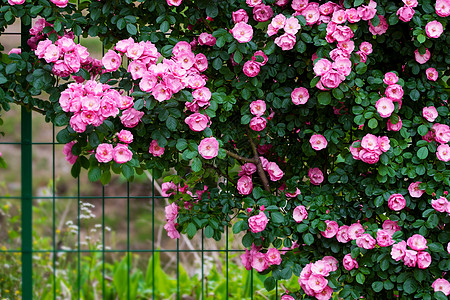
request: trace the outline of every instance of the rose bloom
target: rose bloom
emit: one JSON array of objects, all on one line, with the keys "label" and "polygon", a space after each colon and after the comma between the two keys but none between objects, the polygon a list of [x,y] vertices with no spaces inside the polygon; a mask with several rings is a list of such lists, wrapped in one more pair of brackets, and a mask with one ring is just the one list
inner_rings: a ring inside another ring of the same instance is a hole
[{"label": "rose bloom", "polygon": [[257,233],[263,231],[268,223],[268,219],[266,215],[262,211],[257,215],[253,216],[248,219],[249,225],[250,228],[253,233]]},{"label": "rose bloom", "polygon": [[269,174],[271,182],[272,181],[277,181],[281,179],[284,175],[284,173],[283,172],[275,162],[269,162],[266,167],[266,170]]},{"label": "rose bloom", "polygon": [[285,20],[284,31],[289,34],[296,35],[298,31],[299,31],[301,27],[297,18],[295,17],[291,17]]},{"label": "rose bloom", "polygon": [[[65,156],[66,162],[67,160],[70,164],[74,164],[76,161],[78,157],[78,156],[73,155],[72,151],[71,151],[73,146],[76,142],[75,140],[64,145],[63,149],[63,153]],[[0,153],[0,158],[2,155],[0,151]]]},{"label": "rose bloom", "polygon": [[365,53],[367,55],[371,54],[373,50],[372,45],[371,43],[367,42],[362,42],[359,48],[361,52]]},{"label": "rose bloom", "polygon": [[319,82],[320,83],[326,88],[331,88],[329,89],[337,88],[340,84],[341,82],[345,80],[345,76],[333,69],[330,70],[330,71],[324,74],[321,78]]},{"label": "rose bloom", "polygon": [[266,256],[262,253],[258,252],[252,256],[251,266],[256,270],[256,271],[261,272],[268,268],[269,266],[269,265],[266,260]]},{"label": "rose bloom", "polygon": [[397,225],[397,221],[385,220],[382,225],[383,230],[389,233],[391,236],[396,232],[401,230],[400,226]]},{"label": "rose bloom", "polygon": [[403,259],[404,263],[406,266],[414,268],[416,266],[417,262],[417,251],[411,250],[405,250],[405,255]]},{"label": "rose bloom", "polygon": [[377,26],[373,26],[370,20],[369,23],[369,31],[374,35],[380,35],[384,34],[387,30],[388,29],[388,25],[386,20],[384,16],[380,15],[378,15],[379,19],[379,25]]},{"label": "rose bloom", "polygon": [[171,203],[165,207],[165,215],[166,221],[173,221],[177,218],[179,206],[175,203]]},{"label": "rose bloom", "polygon": [[55,4],[57,6],[61,8],[62,8],[66,7],[68,2],[70,1],[66,0],[51,0],[51,2]]},{"label": "rose bloom", "polygon": [[319,260],[317,261],[311,265],[311,269],[312,275],[316,275],[329,276],[329,272],[331,271],[331,267],[326,261],[322,260]]},{"label": "rose bloom", "polygon": [[286,17],[282,14],[277,14],[272,20],[270,24],[271,24],[274,29],[278,30],[284,27],[284,26],[286,22]]},{"label": "rose bloom", "polygon": [[395,107],[392,100],[388,98],[384,97],[382,97],[376,102],[375,106],[378,112],[382,118],[386,118],[390,117],[395,108]]},{"label": "rose bloom", "polygon": [[206,159],[211,159],[217,156],[218,154],[219,146],[219,142],[213,137],[209,138],[204,138],[200,143],[198,147],[198,151],[203,158]]},{"label": "rose bloom", "polygon": [[409,238],[408,237],[407,244],[411,249],[418,251],[421,251],[427,249],[427,241],[422,235],[418,234],[414,234],[414,235]]},{"label": "rose bloom", "polygon": [[321,76],[325,74],[331,69],[332,65],[332,63],[327,59],[322,58],[315,63],[313,68],[314,72],[317,76]]},{"label": "rose bloom", "polygon": [[253,35],[253,30],[252,26],[247,24],[243,22],[240,22],[235,24],[235,25],[231,31],[234,38],[240,43],[244,43],[248,42],[252,39]]},{"label": "rose bloom", "polygon": [[384,77],[383,82],[388,85],[396,84],[398,82],[399,78],[395,73],[391,72],[387,72]]},{"label": "rose bloom", "polygon": [[256,117],[256,116],[252,118],[250,122],[250,128],[255,131],[263,131],[267,124],[267,120],[265,118],[261,117]]},{"label": "rose bloom", "polygon": [[379,161],[379,157],[381,153],[382,152],[378,149],[374,150],[369,150],[362,148],[359,152],[359,158],[364,162],[370,164],[374,164],[378,162]]},{"label": "rose bloom", "polygon": [[426,74],[428,80],[432,81],[436,81],[438,78],[438,73],[435,68],[431,68],[431,67],[425,70]]},{"label": "rose bloom", "polygon": [[273,15],[273,11],[271,7],[267,5],[263,4],[259,4],[253,8],[253,17],[255,21],[260,22],[265,22],[269,20]]},{"label": "rose bloom", "polygon": [[207,116],[199,113],[195,113],[191,115],[187,117],[186,116],[185,122],[189,127],[192,130],[198,132],[202,131],[207,127],[208,127],[209,120]]},{"label": "rose bloom", "polygon": [[265,112],[266,108],[266,104],[265,101],[261,100],[255,100],[257,101],[253,101],[250,105],[250,110],[252,114],[258,117],[262,116]]},{"label": "rose bloom", "polygon": [[399,211],[403,209],[406,205],[406,201],[404,197],[400,194],[393,194],[389,197],[388,202],[388,207],[393,210],[395,211]]},{"label": "rose bloom", "polygon": [[282,297],[281,295],[281,300],[295,300],[292,296],[288,295],[283,295]]},{"label": "rose bloom", "polygon": [[252,178],[251,177],[247,175],[244,175],[240,177],[237,183],[237,188],[239,193],[243,195],[248,195],[252,192],[253,188]]},{"label": "rose bloom", "polygon": [[390,148],[390,141],[388,137],[386,136],[381,136],[383,137],[378,137],[378,145],[381,151],[383,152],[387,152]]},{"label": "rose bloom", "polygon": [[391,245],[394,243],[395,243],[393,239],[392,241],[392,237],[390,233],[384,230],[378,230],[377,233],[377,244],[381,247],[386,247]]},{"label": "rose bloom", "polygon": [[309,141],[311,145],[312,148],[317,151],[321,150],[327,147],[327,142],[326,138],[322,135],[318,134],[314,134],[310,139]]},{"label": "rose bloom", "polygon": [[414,182],[409,185],[408,190],[411,197],[416,198],[420,198],[423,194],[426,191],[424,190],[420,190],[419,188],[419,184],[422,182]]},{"label": "rose bloom", "polygon": [[115,162],[120,164],[125,163],[131,160],[133,155],[131,151],[129,150],[127,145],[121,144],[119,144],[115,147],[114,147],[112,155]]},{"label": "rose bloom", "polygon": [[275,39],[275,44],[279,46],[284,51],[293,49],[294,46],[296,42],[296,36],[288,33],[284,33],[284,34],[280,36]]},{"label": "rose bloom", "polygon": [[240,9],[232,13],[232,17],[233,21],[235,24],[241,22],[247,23],[249,18],[245,10],[244,9]]},{"label": "rose bloom", "polygon": [[346,76],[348,76],[351,72],[351,66],[352,64],[350,60],[346,58],[337,58],[333,64],[332,65],[333,68],[338,71],[341,75]]},{"label": "rose bloom", "polygon": [[441,17],[446,17],[450,16],[450,4],[448,0],[437,0],[435,6],[436,14]]},{"label": "rose bloom", "polygon": [[312,275],[311,275],[307,282],[307,284],[311,290],[312,289],[315,293],[319,293],[322,292],[325,287],[327,286],[328,282],[328,280],[323,277],[325,276],[319,275],[314,274]]},{"label": "rose bloom", "polygon": [[136,126],[139,122],[142,117],[143,117],[144,113],[144,112],[137,111],[136,109],[132,108],[128,108],[128,109],[123,111],[121,116],[120,119],[123,125],[128,128],[132,128]]},{"label": "rose bloom", "polygon": [[162,183],[161,187],[162,191],[161,195],[164,197],[170,197],[173,193],[174,195],[177,189],[177,187],[171,180],[170,182],[166,182]]},{"label": "rose bloom", "polygon": [[430,106],[428,107],[424,107],[422,111],[422,114],[425,119],[430,122],[434,122],[437,117],[438,117],[438,113],[435,107],[434,106]]},{"label": "rose bloom", "polygon": [[201,33],[198,39],[199,45],[214,46],[216,43],[216,38],[211,35],[211,34],[203,32],[204,33]]},{"label": "rose bloom", "polygon": [[402,241],[394,245],[393,246],[391,250],[391,257],[396,261],[402,260],[405,256],[406,252],[406,241]]},{"label": "rose bloom", "polygon": [[175,223],[173,222],[168,222],[164,225],[164,229],[167,231],[167,235],[172,239],[178,239],[180,238],[180,234],[179,233],[176,229],[175,227]]},{"label": "rose bloom", "polygon": [[375,247],[376,241],[370,234],[364,233],[366,234],[363,234],[359,237],[356,240],[356,245],[365,249],[372,249]]},{"label": "rose bloom", "polygon": [[348,231],[349,226],[345,225],[341,226],[340,226],[336,235],[338,242],[342,243],[346,243],[352,240],[349,238],[347,233]]},{"label": "rose bloom", "polygon": [[310,168],[308,172],[308,175],[310,179],[312,185],[319,185],[323,182],[324,178],[324,176],[322,172],[319,168]]},{"label": "rose bloom", "polygon": [[267,261],[269,265],[280,265],[282,260],[281,257],[280,252],[275,248],[269,248],[266,254],[266,261]]},{"label": "rose bloom", "polygon": [[133,136],[131,132],[127,130],[122,130],[118,133],[118,137],[121,142],[128,144],[132,142],[133,140]]},{"label": "rose bloom", "polygon": [[443,32],[443,25],[438,21],[435,20],[430,22],[425,26],[425,30],[428,37],[433,38],[439,38],[440,36]]},{"label": "rose bloom", "polygon": [[439,124],[437,123],[433,125],[432,129],[434,133],[436,141],[441,144],[445,144],[449,142],[450,140],[450,128],[449,126],[444,124]]},{"label": "rose bloom", "polygon": [[157,140],[152,140],[152,142],[150,144],[149,151],[153,156],[158,157],[164,154],[165,148],[161,147],[157,144]]},{"label": "rose bloom", "polygon": [[400,7],[397,11],[397,13],[396,13],[401,21],[405,22],[409,22],[413,17],[415,13],[415,11],[412,7],[404,6],[405,7]]},{"label": "rose bloom", "polygon": [[335,236],[339,228],[339,226],[336,221],[331,221],[327,220],[324,222],[328,225],[327,226],[326,230],[321,232],[322,236],[323,236],[326,238],[331,238]]},{"label": "rose bloom", "polygon": [[119,54],[112,50],[108,50],[108,51],[104,56],[102,59],[102,63],[105,68],[105,69],[107,72],[111,72],[115,71],[120,67],[121,63],[121,58]]},{"label": "rose bloom", "polygon": [[296,105],[302,104],[306,104],[309,98],[309,93],[307,89],[303,87],[299,87],[301,88],[295,88],[291,94],[291,98],[293,103]]},{"label": "rose bloom", "polygon": [[355,268],[357,268],[359,267],[357,262],[356,260],[352,258],[350,253],[349,253],[345,255],[343,259],[343,265],[346,270],[349,271]]},{"label": "rose bloom", "polygon": [[249,60],[244,63],[243,70],[244,74],[249,77],[254,77],[258,75],[260,71],[260,65],[254,61],[253,60]]},{"label": "rose bloom", "polygon": [[322,259],[322,261],[326,262],[329,266],[330,268],[330,272],[333,272],[337,270],[337,267],[338,263],[337,259],[332,256],[324,256]]},{"label": "rose bloom", "polygon": [[13,5],[20,5],[24,3],[26,1],[24,0],[8,0],[8,4],[12,6]]},{"label": "rose bloom", "polygon": [[167,0],[167,4],[170,6],[179,6],[181,4],[182,0]]},{"label": "rose bloom", "polygon": [[308,214],[306,209],[305,206],[301,205],[295,208],[293,212],[293,219],[298,223],[300,223],[308,217]]},{"label": "rose bloom", "polygon": [[[319,20],[320,16],[320,12],[318,8],[314,5],[308,5],[302,10],[300,14],[304,16],[308,25],[312,25],[316,23]],[[309,2],[307,1],[302,1],[306,4],[305,5]],[[294,3],[293,1],[292,5],[292,7]]]},{"label": "rose bloom", "polygon": [[417,255],[417,264],[418,268],[423,269],[425,269],[429,267],[432,261],[431,256],[428,252],[424,251],[419,251]]},{"label": "rose bloom", "polygon": [[354,224],[350,225],[347,231],[348,237],[352,240],[354,240],[361,236],[365,231],[363,227],[360,223],[352,223]]},{"label": "rose bloom", "polygon": [[390,131],[399,131],[402,127],[402,122],[399,116],[399,121],[395,124],[394,124],[389,120],[391,119],[388,119],[387,124],[387,130]]},{"label": "rose bloom", "polygon": [[[446,279],[440,278],[438,279],[436,279],[432,284],[432,288],[433,288],[435,292],[441,291],[442,292],[447,296],[449,296],[450,294],[450,283]],[[448,6],[450,7],[450,5]],[[448,9],[450,10],[450,8]]]},{"label": "rose bloom", "polygon": [[446,162],[450,161],[450,146],[447,144],[442,144],[438,146],[436,154],[438,159],[442,161]]},{"label": "rose bloom", "polygon": [[430,59],[431,55],[430,51],[426,48],[426,52],[424,54],[420,54],[417,48],[414,52],[415,56],[416,63],[417,61],[419,64],[423,64],[427,62]]}]

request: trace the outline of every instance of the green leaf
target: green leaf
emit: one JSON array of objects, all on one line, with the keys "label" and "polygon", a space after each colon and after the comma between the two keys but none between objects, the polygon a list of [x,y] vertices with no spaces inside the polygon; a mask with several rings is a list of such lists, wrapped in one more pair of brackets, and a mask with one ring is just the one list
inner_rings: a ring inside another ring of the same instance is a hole
[{"label": "green leaf", "polygon": [[264,286],[268,292],[269,291],[270,291],[274,289],[276,284],[276,282],[274,278],[275,277],[269,276],[271,277],[267,277],[264,282]]},{"label": "green leaf", "polygon": [[197,157],[196,157],[192,160],[191,167],[194,172],[198,172],[200,171],[202,167],[202,163],[200,159]]},{"label": "green leaf", "polygon": [[16,72],[17,70],[17,64],[15,63],[11,63],[7,65],[5,69],[5,73],[8,74],[12,74]]},{"label": "green leaf", "polygon": [[392,290],[394,288],[394,284],[388,279],[389,280],[384,281],[384,288],[387,290]]},{"label": "green leaf", "polygon": [[404,291],[409,294],[412,294],[417,290],[418,286],[417,281],[413,278],[410,277],[404,282],[403,287]]},{"label": "green leaf", "polygon": [[127,180],[130,180],[134,175],[134,168],[127,164],[123,164],[122,169],[122,173]]},{"label": "green leaf", "polygon": [[214,234],[214,229],[212,227],[208,225],[205,229],[204,234],[205,232],[205,237],[207,238],[211,238]]},{"label": "green leaf", "polygon": [[364,274],[360,273],[359,272],[356,276],[356,281],[360,284],[364,284],[365,280],[365,278]]},{"label": "green leaf", "polygon": [[81,165],[78,161],[72,166],[71,171],[71,175],[75,178],[77,178],[79,176],[81,169]]},{"label": "green leaf", "polygon": [[160,28],[161,32],[165,33],[169,30],[170,26],[169,22],[166,19],[165,21],[161,23]]},{"label": "green leaf", "polygon": [[273,212],[272,214],[271,212],[271,217],[273,222],[276,223],[280,224],[284,222],[284,215],[280,212]]},{"label": "green leaf", "polygon": [[186,149],[188,144],[186,140],[184,139],[178,139],[177,142],[176,146],[177,150],[182,151]]},{"label": "green leaf", "polygon": [[127,23],[126,29],[127,27],[127,32],[131,35],[136,35],[137,33],[137,27],[133,24],[129,23],[128,25]]},{"label": "green leaf", "polygon": [[418,41],[420,41],[418,42],[422,44],[423,43],[426,41],[426,37],[422,34],[419,34],[417,38]]},{"label": "green leaf", "polygon": [[428,148],[426,147],[422,147],[418,150],[417,155],[420,159],[424,159],[427,158],[428,154]]},{"label": "green leaf", "polygon": [[303,241],[308,245],[312,245],[314,241],[314,237],[311,233],[307,233],[303,235]]},{"label": "green leaf", "polygon": [[354,5],[352,6],[357,7],[364,3],[364,0],[355,0],[354,3]]},{"label": "green leaf", "polygon": [[107,171],[104,171],[101,176],[100,180],[103,185],[104,185],[108,184],[111,179],[111,173],[108,169]]},{"label": "green leaf", "polygon": [[210,1],[211,5],[210,5],[206,8],[206,12],[207,16],[212,17],[210,18],[214,18],[217,17],[218,13],[218,8],[216,4],[213,4]]},{"label": "green leaf", "polygon": [[303,41],[299,40],[297,41],[299,42],[297,42],[295,47],[296,51],[300,53],[304,53],[305,52],[307,48],[305,43]]},{"label": "green leaf", "polygon": [[360,74],[364,74],[367,70],[367,66],[366,64],[361,62],[362,63],[358,63],[355,69],[356,73],[362,75]]},{"label": "green leaf", "polygon": [[306,231],[309,227],[307,224],[302,224],[304,223],[297,225],[297,232],[302,233]]},{"label": "green leaf", "polygon": [[0,84],[4,84],[4,83],[8,82],[8,80],[4,75],[0,73]]},{"label": "green leaf", "polygon": [[436,242],[434,243],[428,244],[428,249],[433,252],[444,252],[444,248],[442,244]]},{"label": "green leaf", "polygon": [[241,220],[237,222],[233,225],[232,230],[234,234],[236,234],[242,231],[242,229],[245,223],[244,220]]},{"label": "green leaf", "polygon": [[378,125],[378,123],[377,119],[373,118],[371,118],[368,123],[368,127],[372,129],[375,129]]},{"label": "green leaf", "polygon": [[414,101],[415,101],[419,100],[420,96],[420,92],[418,90],[414,89],[409,93],[410,98]]},{"label": "green leaf", "polygon": [[101,169],[97,166],[93,167],[88,171],[88,179],[92,182],[98,181],[101,177]]},{"label": "green leaf", "polygon": [[242,61],[243,57],[242,53],[239,51],[235,51],[237,52],[234,52],[233,58],[235,62],[239,64]]},{"label": "green leaf", "polygon": [[383,282],[377,281],[376,281],[372,283],[372,288],[376,293],[380,292],[383,288]]},{"label": "green leaf", "polygon": [[245,245],[243,246],[248,248],[251,247],[252,243],[253,243],[254,239],[252,235],[253,234],[247,233],[246,233],[242,239],[242,244]]},{"label": "green leaf", "polygon": [[331,103],[331,94],[328,92],[322,92],[318,94],[318,102],[323,105],[327,105]]},{"label": "green leaf", "polygon": [[420,136],[425,136],[428,132],[428,128],[424,125],[420,125],[417,130],[418,134],[422,135]]},{"label": "green leaf", "polygon": [[217,58],[213,60],[212,65],[214,69],[218,70],[222,67],[223,63],[221,59],[218,56]]},{"label": "green leaf", "polygon": [[178,122],[177,121],[173,116],[169,116],[166,121],[166,125],[168,129],[172,131],[176,131],[177,130],[177,126]]},{"label": "green leaf", "polygon": [[186,229],[186,232],[190,240],[191,239],[192,239],[196,233],[197,231],[197,229],[194,223],[189,223]]}]

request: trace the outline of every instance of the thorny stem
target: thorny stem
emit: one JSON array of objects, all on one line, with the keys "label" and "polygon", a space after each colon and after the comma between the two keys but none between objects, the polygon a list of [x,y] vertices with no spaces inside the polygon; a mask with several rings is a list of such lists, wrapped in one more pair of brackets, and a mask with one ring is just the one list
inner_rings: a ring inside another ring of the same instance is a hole
[{"label": "thorny stem", "polygon": [[264,189],[269,192],[271,192],[270,185],[265,173],[260,159],[257,151],[256,146],[252,138],[251,138],[249,132],[247,135],[251,145],[254,156],[254,160],[256,165],[257,165],[258,174],[260,177],[263,183]]},{"label": "thorny stem", "polygon": [[28,104],[25,104],[25,103],[21,101],[17,101],[18,104],[28,109],[30,109],[41,114],[45,116],[46,115],[46,111],[43,110],[35,107]]},{"label": "thorny stem", "polygon": [[227,155],[238,160],[256,164],[255,159],[252,159],[241,156],[235,153],[228,151],[230,150],[225,150]]}]

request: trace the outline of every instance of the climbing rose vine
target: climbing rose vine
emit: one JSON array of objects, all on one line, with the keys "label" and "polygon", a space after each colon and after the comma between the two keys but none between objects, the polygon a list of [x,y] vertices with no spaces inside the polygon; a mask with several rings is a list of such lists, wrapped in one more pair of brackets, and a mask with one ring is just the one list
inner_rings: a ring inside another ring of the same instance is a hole
[{"label": "climbing rose vine", "polygon": [[[245,251],[240,257],[244,268],[266,275],[265,286],[268,291],[293,276],[299,281],[295,288],[281,289],[283,299],[330,299],[333,295],[341,299],[446,299],[450,294],[449,272],[450,268],[450,208],[448,197],[450,186],[450,124],[448,102],[449,94],[450,32],[448,28],[450,1],[446,0],[375,0],[312,1],[304,0],[249,0],[85,1],[78,7],[64,0],[4,0],[0,11],[0,33],[18,18],[30,27],[28,44],[2,55],[0,67],[0,103],[6,112],[12,102],[43,114],[47,120],[62,128],[57,135],[75,177],[85,168],[90,180],[108,184],[112,171],[130,180],[147,169],[157,178],[170,169],[177,172],[164,178],[163,194],[170,202],[165,211],[167,235],[175,239],[184,233],[191,238],[201,229],[207,238],[220,240],[228,226],[236,234],[240,233]],[[99,37],[106,49],[101,59],[93,59],[88,49],[77,43],[76,36]]]}]

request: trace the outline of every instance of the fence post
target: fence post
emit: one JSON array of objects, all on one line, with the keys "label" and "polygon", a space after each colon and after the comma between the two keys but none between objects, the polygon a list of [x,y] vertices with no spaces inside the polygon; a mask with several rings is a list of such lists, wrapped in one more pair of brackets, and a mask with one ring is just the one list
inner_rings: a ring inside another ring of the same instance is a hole
[{"label": "fence post", "polygon": [[[22,299],[31,300],[32,298],[32,228],[32,131],[31,112],[22,106],[21,111],[21,191],[22,189],[21,201],[22,221],[21,219],[22,229],[21,235],[22,251]],[[29,51],[30,49],[27,43],[28,37],[28,33],[30,26],[21,23],[21,46],[24,51]]]}]

